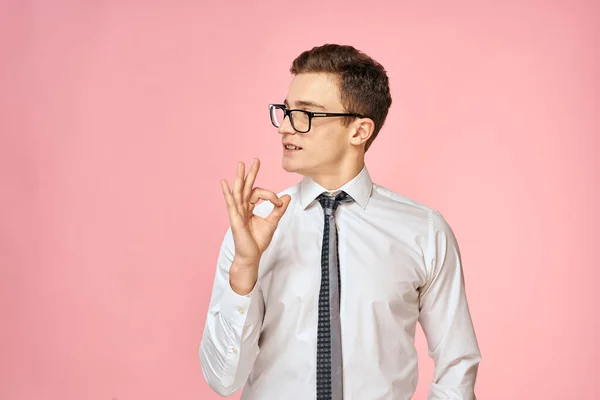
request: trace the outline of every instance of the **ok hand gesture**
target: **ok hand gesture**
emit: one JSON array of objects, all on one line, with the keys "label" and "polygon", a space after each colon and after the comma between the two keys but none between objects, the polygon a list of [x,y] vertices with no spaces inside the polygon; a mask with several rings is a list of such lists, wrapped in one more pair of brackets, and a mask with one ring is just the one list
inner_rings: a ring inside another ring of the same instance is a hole
[{"label": "ok hand gesture", "polygon": [[[235,248],[235,265],[240,266],[250,266],[257,269],[260,258],[269,245],[280,220],[287,208],[291,199],[290,195],[285,195],[280,198],[272,191],[253,186],[260,166],[260,161],[256,158],[245,178],[245,167],[242,162],[238,163],[237,173],[232,192],[226,179],[221,181],[223,193],[225,197]],[[265,219],[254,214],[253,210],[257,202],[262,199],[270,201],[275,207]]]}]

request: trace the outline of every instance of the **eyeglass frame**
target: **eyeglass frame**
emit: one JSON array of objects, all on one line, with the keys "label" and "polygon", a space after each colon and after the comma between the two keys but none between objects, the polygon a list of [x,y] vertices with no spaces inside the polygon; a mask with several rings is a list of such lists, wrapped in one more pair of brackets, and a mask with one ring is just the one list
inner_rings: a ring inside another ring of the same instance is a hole
[{"label": "eyeglass frame", "polygon": [[[285,104],[269,104],[269,110],[271,122],[274,127],[279,128],[273,121],[273,108],[282,109],[284,113],[284,116],[281,122],[282,124],[286,117],[290,120],[290,124],[295,131],[299,133],[308,133],[312,126],[312,119],[316,117],[339,117],[346,116],[351,117],[365,118],[365,116],[361,114],[355,113],[345,113],[323,112],[315,112],[299,109],[288,109]],[[296,130],[291,113],[295,111],[298,112],[302,112],[308,115],[308,127],[306,131]]]}]

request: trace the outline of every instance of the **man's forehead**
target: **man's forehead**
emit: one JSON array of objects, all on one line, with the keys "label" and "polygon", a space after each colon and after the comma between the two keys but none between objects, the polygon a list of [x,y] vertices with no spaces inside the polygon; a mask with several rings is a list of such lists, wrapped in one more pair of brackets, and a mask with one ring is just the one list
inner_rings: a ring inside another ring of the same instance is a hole
[{"label": "man's forehead", "polygon": [[324,109],[334,107],[340,103],[339,96],[339,91],[336,83],[330,74],[318,73],[302,73],[294,76],[290,85],[285,104],[292,107],[314,107]]}]

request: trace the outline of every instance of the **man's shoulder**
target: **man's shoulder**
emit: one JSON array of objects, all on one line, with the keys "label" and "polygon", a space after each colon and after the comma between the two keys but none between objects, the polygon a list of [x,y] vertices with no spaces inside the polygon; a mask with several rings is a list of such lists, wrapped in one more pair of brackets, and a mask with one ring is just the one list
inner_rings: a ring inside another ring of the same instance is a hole
[{"label": "man's shoulder", "polygon": [[447,231],[451,231],[451,227],[445,217],[439,209],[435,208],[408,196],[401,194],[381,185],[373,184],[373,192],[372,197],[375,196],[382,202],[389,202],[393,204],[403,211],[398,213],[405,223],[407,215],[413,218],[408,219],[431,231],[434,229],[439,229]]},{"label": "man's shoulder", "polygon": [[372,196],[377,196],[380,200],[388,202],[395,203],[398,205],[404,206],[418,210],[419,210],[427,214],[436,210],[422,202],[418,201],[413,198],[390,189],[384,186],[374,183],[373,184],[373,192]]}]

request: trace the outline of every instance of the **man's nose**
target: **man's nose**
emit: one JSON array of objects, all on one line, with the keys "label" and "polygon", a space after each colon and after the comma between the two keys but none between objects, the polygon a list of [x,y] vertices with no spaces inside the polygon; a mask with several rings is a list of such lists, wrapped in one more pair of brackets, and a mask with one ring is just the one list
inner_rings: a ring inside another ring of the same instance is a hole
[{"label": "man's nose", "polygon": [[279,134],[295,134],[296,132],[293,128],[290,121],[290,117],[289,116],[285,116],[278,129]]}]

